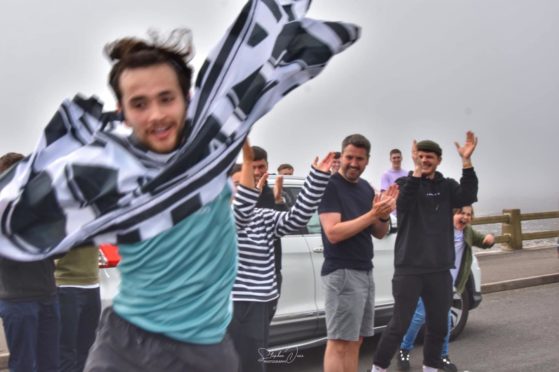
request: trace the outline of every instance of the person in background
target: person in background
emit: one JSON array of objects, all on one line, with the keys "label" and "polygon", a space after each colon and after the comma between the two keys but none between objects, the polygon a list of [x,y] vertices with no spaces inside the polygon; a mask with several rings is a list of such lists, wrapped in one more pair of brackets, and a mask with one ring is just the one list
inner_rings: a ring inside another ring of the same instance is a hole
[{"label": "person in background", "polygon": [[[273,191],[268,185],[267,181],[260,182],[262,177],[268,173],[268,160],[267,151],[258,146],[252,146],[253,159],[252,164],[255,184],[261,185],[260,191],[260,195],[256,204],[256,208],[264,208],[273,209],[279,211],[286,211],[288,210],[283,197],[283,176],[279,175],[275,179]],[[280,239],[276,239],[274,243],[275,250],[274,257],[278,293],[281,295],[282,276],[281,272],[282,264],[282,247]],[[271,322],[277,309],[278,298],[274,299],[269,307],[269,321]]]},{"label": "person in background", "polygon": [[[495,237],[491,234],[484,235],[472,228],[471,223],[474,213],[472,205],[468,205],[454,211],[453,221],[454,227],[454,245],[456,257],[454,268],[450,269],[457,295],[461,294],[465,289],[467,281],[470,275],[473,256],[472,247],[474,246],[485,249],[491,248],[495,242]],[[414,345],[416,337],[425,321],[425,309],[421,297],[418,302],[417,307],[409,327],[402,341],[398,358],[398,368],[402,371],[406,371],[410,369],[410,352]],[[458,368],[450,361],[449,354],[449,344],[451,328],[451,315],[449,311],[449,325],[447,334],[444,341],[441,357],[445,363],[443,370],[447,372],[456,372]]]},{"label": "person in background", "polygon": [[279,166],[278,165],[277,171],[279,175],[292,175],[294,174],[294,170],[293,166],[287,163],[284,163]]},{"label": "person in background", "polygon": [[238,270],[232,293],[234,307],[232,320],[228,329],[232,337],[241,361],[241,371],[246,372],[265,371],[265,365],[262,361],[267,357],[270,306],[279,298],[274,262],[274,241],[305,226],[316,210],[330,177],[329,171],[333,153],[328,154],[320,163],[316,158],[309,175],[293,206],[287,211],[282,212],[267,208],[255,208],[261,186],[265,183],[267,174],[263,174],[257,187],[254,181],[252,158],[252,152],[247,140],[243,148],[243,164],[240,174],[232,174],[233,179],[239,181],[234,200],[233,206],[238,239]]},{"label": "person in background", "polygon": [[60,372],[79,372],[83,371],[89,350],[95,339],[95,334],[101,311],[100,289],[99,282],[99,250],[94,244],[75,248],[70,251],[63,257],[55,261],[56,268],[55,275],[60,306],[61,325],[60,332]]},{"label": "person in background", "polygon": [[[8,369],[12,372],[57,372],[59,368],[59,337],[60,313],[54,274],[54,262],[52,258],[31,262],[19,262],[0,257],[0,315],[2,319],[9,353]],[[13,165],[23,159],[22,154],[8,153],[0,158],[0,180],[10,176],[8,169]]]},{"label": "person in background", "polygon": [[332,175],[318,210],[322,231],[322,240],[324,248],[324,260],[321,271],[321,275],[325,292],[325,314],[328,339],[324,357],[324,372],[356,372],[358,368],[359,352],[363,338],[374,335],[374,304],[375,290],[373,276],[373,236],[379,239],[385,236],[389,229],[390,214],[396,206],[397,186],[393,185],[384,194],[376,194],[370,184],[361,177],[369,162],[371,145],[368,139],[358,133],[345,137],[342,143],[341,162],[340,170]]},{"label": "person in background", "polygon": [[408,171],[401,168],[402,158],[402,152],[398,149],[391,149],[390,154],[391,168],[384,173],[381,178],[380,188],[381,192],[387,190],[390,185],[394,184],[397,179],[408,175]]},{"label": "person in background", "polygon": [[375,353],[372,372],[385,372],[393,356],[396,352],[404,335],[408,328],[420,297],[424,302],[426,313],[426,331],[424,349],[423,372],[432,372],[444,367],[444,362],[441,358],[442,347],[448,330],[448,315],[452,300],[453,284],[450,270],[455,265],[453,210],[477,202],[478,180],[472,164],[471,157],[477,145],[477,139],[472,131],[467,131],[465,145],[455,144],[462,161],[462,176],[459,183],[453,179],[444,177],[437,169],[442,160],[442,149],[436,142],[429,140],[417,142],[413,141],[411,153],[415,168],[408,176],[397,179],[400,190],[397,203],[398,229],[395,245],[395,270],[392,282],[392,290],[395,302],[393,315],[387,327],[383,332]]},{"label": "person in background", "polygon": [[335,152],[334,155],[334,159],[332,163],[331,172],[331,174],[333,174],[337,173],[340,167],[341,163],[340,159],[341,157],[341,153],[339,152]]}]

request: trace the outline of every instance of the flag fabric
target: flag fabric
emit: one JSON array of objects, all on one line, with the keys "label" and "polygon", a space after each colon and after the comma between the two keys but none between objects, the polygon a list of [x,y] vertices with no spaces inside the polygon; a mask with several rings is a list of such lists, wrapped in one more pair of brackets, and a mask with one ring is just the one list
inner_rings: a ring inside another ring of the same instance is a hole
[{"label": "flag fabric", "polygon": [[277,1],[273,0],[255,0],[247,3],[233,24],[205,61],[198,75],[187,115],[188,136],[172,154],[157,154],[137,147],[118,119],[103,112],[101,103],[94,97],[88,99],[78,96],[63,103],[45,129],[37,147],[32,154],[3,174],[0,180],[0,211],[1,219],[0,256],[22,261],[35,260],[62,253],[85,242],[102,243],[132,243],[151,238],[168,229],[214,200],[228,184],[228,174],[252,125],[289,92],[319,74],[334,55],[344,50],[359,38],[359,27],[348,23],[319,21],[305,17],[310,0]]}]

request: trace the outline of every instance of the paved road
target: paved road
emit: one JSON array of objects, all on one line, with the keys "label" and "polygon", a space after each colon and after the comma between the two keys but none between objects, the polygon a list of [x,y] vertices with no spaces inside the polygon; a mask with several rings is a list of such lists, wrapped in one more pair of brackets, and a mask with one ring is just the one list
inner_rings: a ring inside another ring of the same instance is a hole
[{"label": "paved road", "polygon": [[[479,308],[471,313],[466,329],[450,346],[450,355],[461,371],[478,372],[515,372],[525,371],[550,372],[559,370],[559,283],[545,285],[508,291],[486,294]],[[299,356],[290,364],[269,365],[268,372],[322,372],[322,359],[324,347],[300,351]],[[367,341],[363,346],[359,371],[364,371],[369,368],[377,341],[376,337]],[[422,349],[419,345],[412,353],[412,371],[421,371]]]}]

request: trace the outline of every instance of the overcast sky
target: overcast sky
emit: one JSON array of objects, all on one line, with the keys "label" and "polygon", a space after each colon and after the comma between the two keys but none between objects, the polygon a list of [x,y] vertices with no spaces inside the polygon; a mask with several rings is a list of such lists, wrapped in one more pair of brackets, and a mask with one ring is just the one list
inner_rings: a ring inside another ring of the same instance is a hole
[{"label": "overcast sky", "polygon": [[[452,142],[464,140],[466,130],[471,129],[479,136],[479,145],[472,159],[480,179],[479,212],[484,214],[514,207],[535,211],[559,209],[559,148],[559,0],[315,0],[309,13],[311,17],[352,22],[362,26],[362,38],[347,51],[335,58],[322,75],[294,92],[257,124],[251,136],[252,142],[268,149],[271,169],[283,162],[293,163],[297,174],[305,174],[313,156],[339,149],[342,138],[351,133],[362,133],[372,141],[371,162],[363,177],[378,186],[381,173],[389,167],[388,152],[393,147],[402,148],[405,168],[411,165],[409,150],[412,139],[433,139],[443,147],[443,162],[440,169],[446,176],[459,178],[461,165]],[[0,128],[0,151],[30,152],[39,138],[40,132],[62,100],[79,92],[100,97],[111,110],[115,102],[107,87],[106,78],[110,66],[101,51],[105,43],[119,37],[130,35],[144,36],[148,27],[163,30],[187,26],[193,29],[197,55],[192,64],[199,67],[208,51],[223,33],[243,5],[242,0],[94,1],[59,0],[55,1],[4,0],[0,14],[0,106],[2,117]]]}]

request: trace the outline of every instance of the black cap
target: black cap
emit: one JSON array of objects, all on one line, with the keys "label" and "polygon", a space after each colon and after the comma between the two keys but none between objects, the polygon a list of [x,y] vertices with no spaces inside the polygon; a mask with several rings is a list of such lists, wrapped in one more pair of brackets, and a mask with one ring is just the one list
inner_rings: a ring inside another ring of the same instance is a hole
[{"label": "black cap", "polygon": [[435,142],[430,140],[422,140],[424,141],[417,142],[416,146],[418,151],[432,152],[437,154],[438,156],[442,156],[442,150],[440,146]]}]

